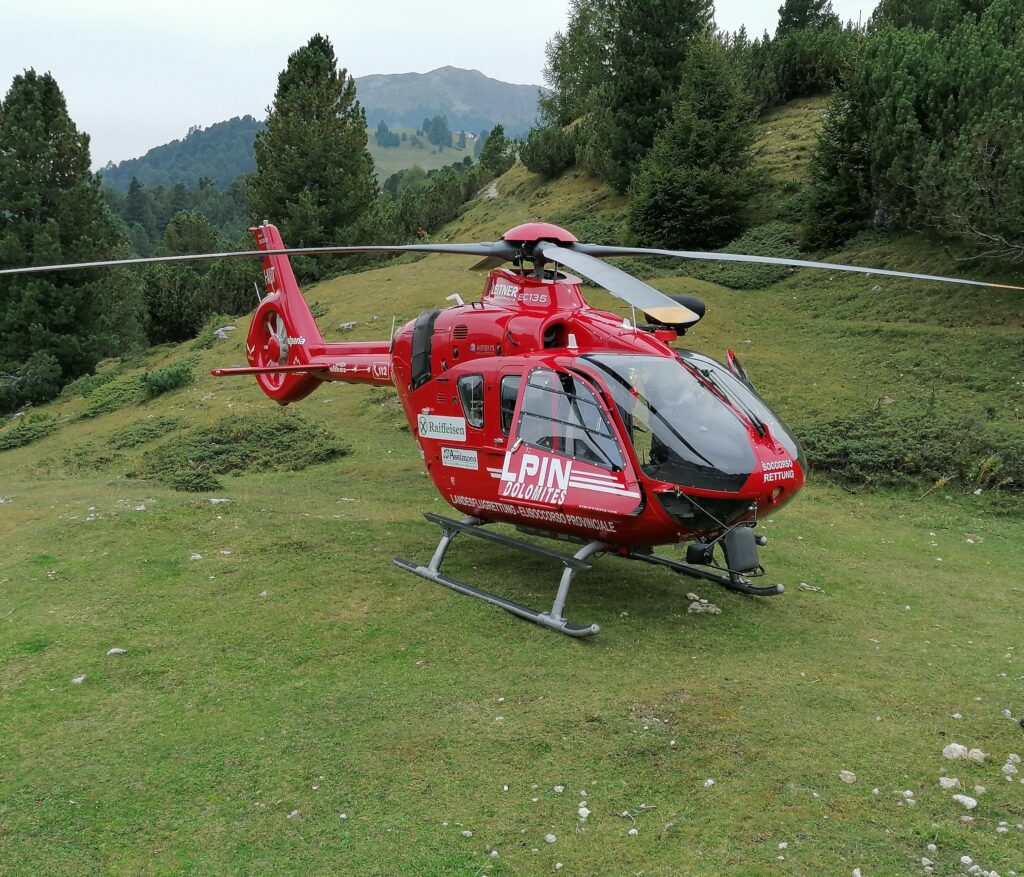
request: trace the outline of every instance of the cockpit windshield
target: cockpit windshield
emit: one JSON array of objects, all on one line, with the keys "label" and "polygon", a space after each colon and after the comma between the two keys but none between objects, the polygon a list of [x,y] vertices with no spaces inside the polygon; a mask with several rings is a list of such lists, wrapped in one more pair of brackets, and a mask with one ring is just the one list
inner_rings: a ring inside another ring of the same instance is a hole
[{"label": "cockpit windshield", "polygon": [[800,444],[779,417],[768,406],[754,389],[748,384],[742,381],[720,363],[709,357],[690,351],[678,351],[680,358],[690,367],[698,370],[757,426],[766,427],[771,434],[801,466],[806,472],[806,464]]},{"label": "cockpit windshield", "polygon": [[653,478],[685,486],[725,491],[739,490],[754,470],[756,463],[746,424],[711,387],[704,384],[677,360],[645,355],[582,355],[581,360],[594,368],[610,390],[625,425],[643,471]]}]

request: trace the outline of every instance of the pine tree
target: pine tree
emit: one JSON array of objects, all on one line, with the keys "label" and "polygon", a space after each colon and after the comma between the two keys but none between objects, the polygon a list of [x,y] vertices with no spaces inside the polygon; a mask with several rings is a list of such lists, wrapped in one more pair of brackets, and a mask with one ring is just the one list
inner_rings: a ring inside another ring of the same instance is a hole
[{"label": "pine tree", "polygon": [[355,224],[377,195],[372,158],[367,150],[365,113],[356,99],[355,84],[345,69],[339,69],[331,41],[318,34],[289,57],[286,69],[279,75],[277,91],[267,118],[266,127],[255,139],[257,170],[249,182],[248,196],[254,222],[269,220],[278,225],[287,244],[296,247],[348,242]]},{"label": "pine tree", "polygon": [[755,133],[748,98],[726,50],[716,39],[705,37],[697,40],[685,65],[682,86],[668,126],[657,137],[650,155],[641,163],[630,191],[630,228],[642,244],[665,248],[686,247],[717,247],[734,238],[743,227],[744,212],[756,185],[750,152]]},{"label": "pine tree", "polygon": [[499,176],[509,170],[515,161],[514,144],[505,137],[503,125],[498,124],[491,131],[483,145],[479,157],[480,167],[488,174],[495,177]]},{"label": "pine tree", "polygon": [[832,8],[831,0],[785,0],[779,11],[780,20],[776,32],[776,39],[790,33],[807,28],[819,30],[839,24],[839,20]]},{"label": "pine tree", "polygon": [[656,135],[670,119],[675,92],[682,81],[682,65],[695,38],[709,32],[712,25],[712,0],[601,0],[599,45],[604,47],[599,83],[588,91],[586,100],[587,124],[581,126],[579,156],[587,168],[602,177],[619,192],[625,191],[638,164],[651,148]]},{"label": "pine tree", "polygon": [[[78,130],[68,115],[64,97],[52,76],[29,70],[14,79],[0,109],[0,267],[98,260],[126,255],[124,238],[105,204],[97,178],[90,172],[89,137]],[[138,276],[124,270],[117,272],[74,272],[18,276],[0,281],[0,410],[8,410],[27,401],[40,401],[55,394],[64,382],[88,372],[100,358],[132,348],[142,341],[142,307]]]}]

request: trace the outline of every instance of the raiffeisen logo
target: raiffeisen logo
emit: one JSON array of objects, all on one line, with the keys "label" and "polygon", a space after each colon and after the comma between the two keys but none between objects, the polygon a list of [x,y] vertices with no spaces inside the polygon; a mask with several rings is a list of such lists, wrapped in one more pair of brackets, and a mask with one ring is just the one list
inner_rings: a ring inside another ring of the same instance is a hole
[{"label": "raiffeisen logo", "polygon": [[466,422],[464,418],[451,417],[420,414],[417,421],[418,434],[421,438],[438,439],[462,442],[466,441]]},{"label": "raiffeisen logo", "polygon": [[509,469],[512,455],[510,451],[506,453],[500,478],[502,482],[501,496],[555,505],[564,504],[569,486],[572,467],[572,461],[537,456],[529,453],[523,454],[519,464],[518,472],[514,472]]}]

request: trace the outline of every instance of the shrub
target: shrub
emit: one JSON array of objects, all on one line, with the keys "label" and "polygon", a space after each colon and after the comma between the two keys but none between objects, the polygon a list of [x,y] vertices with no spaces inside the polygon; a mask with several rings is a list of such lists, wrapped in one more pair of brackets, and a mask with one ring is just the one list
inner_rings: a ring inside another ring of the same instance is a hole
[{"label": "shrub", "polygon": [[212,484],[214,475],[239,473],[252,470],[299,470],[314,464],[330,461],[348,452],[328,429],[310,423],[298,415],[279,412],[261,412],[224,418],[211,426],[198,428],[186,434],[171,439],[143,456],[141,468],[143,474],[168,484],[176,489],[216,489],[212,487],[193,488],[182,486],[189,484]]},{"label": "shrub", "polygon": [[[696,277],[734,289],[763,289],[788,277],[795,269],[784,266],[737,262],[696,262],[689,267],[689,273]],[[800,251],[797,244],[800,234],[798,226],[777,222],[753,228],[721,249],[725,252],[786,258],[800,258]]]},{"label": "shrub", "polygon": [[558,125],[548,125],[531,129],[520,149],[520,158],[527,169],[545,179],[555,179],[575,162],[575,136]]},{"label": "shrub", "polygon": [[141,375],[129,375],[114,379],[95,388],[87,398],[87,404],[79,416],[83,418],[90,418],[144,402],[146,397]]},{"label": "shrub", "polygon": [[842,481],[874,485],[901,486],[917,481],[956,481],[967,487],[999,487],[1016,491],[1024,491],[1024,438],[978,420],[970,415],[923,409],[899,410],[877,408],[866,412],[848,414],[804,427],[800,436],[812,467],[824,471]]},{"label": "shrub", "polygon": [[191,344],[189,349],[193,351],[205,350],[211,348],[218,339],[215,334],[216,330],[227,325],[231,325],[236,322],[234,318],[223,314],[215,314],[207,320],[207,321]]},{"label": "shrub", "polygon": [[65,398],[87,397],[97,388],[112,381],[116,375],[112,373],[96,373],[82,376],[64,386],[59,395]]},{"label": "shrub", "polygon": [[57,427],[57,421],[48,415],[36,414],[25,418],[20,418],[21,422],[15,426],[0,431],[0,452],[24,446],[39,440],[55,431]]},{"label": "shrub", "polygon": [[192,383],[194,379],[190,362],[182,362],[149,372],[143,373],[141,381],[148,400]]},{"label": "shrub", "polygon": [[118,450],[132,448],[145,444],[170,432],[180,427],[184,421],[174,417],[161,416],[146,419],[115,430],[111,433],[107,441],[108,446]]}]

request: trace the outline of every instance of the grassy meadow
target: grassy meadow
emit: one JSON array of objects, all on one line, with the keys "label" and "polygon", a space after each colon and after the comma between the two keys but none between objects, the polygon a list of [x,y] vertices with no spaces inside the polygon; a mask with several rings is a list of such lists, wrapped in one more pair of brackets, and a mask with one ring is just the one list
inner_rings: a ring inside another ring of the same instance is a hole
[{"label": "grassy meadow", "polygon": [[[961,855],[1005,877],[1024,861],[1024,784],[1001,770],[1010,753],[1024,754],[1024,535],[1019,498],[961,483],[892,489],[812,480],[792,506],[764,520],[768,575],[788,588],[784,597],[753,600],[652,567],[604,557],[576,580],[567,615],[603,627],[593,641],[572,641],[398,570],[391,557],[428,560],[438,534],[420,513],[447,510],[430,485],[392,392],[329,384],[301,403],[279,411],[248,379],[212,379],[209,368],[243,363],[246,317],[226,341],[163,347],[103,367],[113,378],[101,388],[38,409],[55,424],[41,439],[0,455],[0,875],[493,875],[852,875],[918,875],[927,856],[936,875],[962,874]],[[761,391],[796,431],[840,413],[926,403],[1019,430],[1024,414],[1021,297],[822,273],[795,274],[763,290],[737,291],[678,273],[651,281],[667,292],[695,291],[708,301],[708,316],[685,343],[715,356],[733,346]],[[310,290],[325,337],[376,338],[456,291],[471,301],[484,278],[467,270],[475,259],[432,256],[332,280]],[[446,231],[449,239],[493,239],[520,221],[576,215],[614,216],[625,203],[575,172],[543,184],[517,166]],[[445,570],[522,602],[545,607],[553,595],[559,568],[488,544],[454,543]],[[205,493],[175,492],[152,474],[182,438],[239,416],[254,425],[234,432],[240,466]],[[864,237],[840,257],[889,267],[952,267],[955,257],[919,239]],[[302,448],[273,426],[279,419],[300,422],[345,454],[292,470],[267,468],[260,448],[297,460]],[[126,393],[133,376],[183,362],[196,380],[143,402]],[[983,764],[942,758],[951,741],[988,753]],[[968,814],[938,782],[953,776],[978,805]],[[687,614],[691,590],[719,605],[721,615]],[[587,289],[592,304],[620,310],[604,293]]]},{"label": "grassy meadow", "polygon": [[367,147],[373,159],[377,178],[381,184],[394,173],[417,165],[427,171],[462,161],[466,155],[472,156],[475,141],[470,141],[467,149],[460,149],[453,146],[440,150],[421,136],[422,147],[412,146],[410,141],[416,130],[412,129],[393,128],[394,133],[399,135],[406,134],[411,139],[403,141],[396,147],[381,147],[374,138],[375,129],[369,129]]}]

